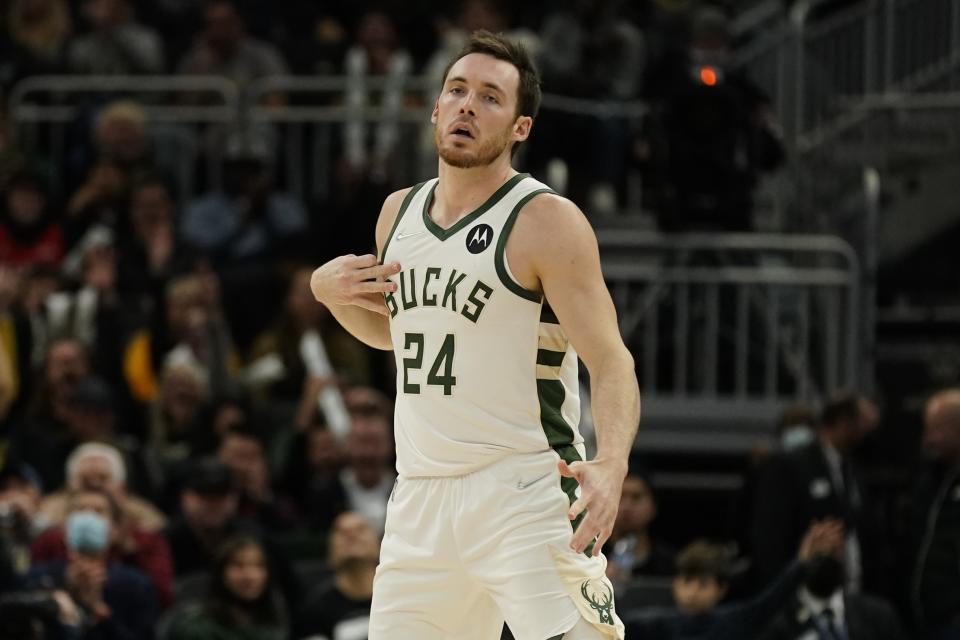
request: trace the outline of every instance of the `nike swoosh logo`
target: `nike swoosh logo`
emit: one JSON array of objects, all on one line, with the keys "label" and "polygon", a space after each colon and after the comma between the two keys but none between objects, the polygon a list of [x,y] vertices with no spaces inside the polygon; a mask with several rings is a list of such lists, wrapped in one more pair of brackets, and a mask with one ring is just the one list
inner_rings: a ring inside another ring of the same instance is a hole
[{"label": "nike swoosh logo", "polygon": [[426,232],[423,230],[405,234],[403,233],[398,233],[396,237],[397,240],[403,240],[403,239],[423,234]]},{"label": "nike swoosh logo", "polygon": [[522,481],[518,481],[516,485],[518,489],[523,490],[551,475],[551,473],[548,473],[529,481],[525,483]]}]

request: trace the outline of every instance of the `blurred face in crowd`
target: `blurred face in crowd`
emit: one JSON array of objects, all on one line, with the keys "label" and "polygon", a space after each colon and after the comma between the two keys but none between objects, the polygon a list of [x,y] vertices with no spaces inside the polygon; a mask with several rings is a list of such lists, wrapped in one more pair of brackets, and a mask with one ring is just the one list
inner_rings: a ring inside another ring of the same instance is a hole
[{"label": "blurred face in crowd", "polygon": [[263,593],[267,585],[268,577],[268,569],[266,559],[262,550],[258,545],[250,544],[241,547],[234,552],[227,563],[224,570],[223,581],[229,592],[240,600],[249,602],[257,600]]},{"label": "blurred face in crowd", "polygon": [[69,508],[70,513],[82,511],[87,511],[94,512],[112,523],[114,520],[114,514],[112,510],[110,501],[104,495],[91,491],[80,491],[71,497]]},{"label": "blurred face in crowd", "polygon": [[69,403],[63,416],[68,430],[75,440],[79,442],[85,442],[92,441],[107,437],[114,432],[115,416],[112,407]]},{"label": "blurred face in crowd", "polygon": [[699,576],[687,576],[679,575],[674,578],[672,583],[674,598],[678,608],[690,615],[697,615],[709,612],[722,600],[726,593],[727,589],[726,585],[722,585],[715,577]]},{"label": "blurred face in crowd", "polygon": [[173,366],[165,371],[162,379],[159,398],[162,414],[168,419],[168,427],[177,432],[182,432],[189,428],[200,412],[206,400],[206,386],[198,373],[184,366]]},{"label": "blurred face in crowd", "polygon": [[307,432],[307,454],[309,465],[314,472],[323,473],[334,473],[340,468],[343,456],[339,445],[330,430],[326,428],[314,428]]},{"label": "blurred face in crowd", "polygon": [[142,242],[162,232],[168,232],[172,227],[173,209],[171,197],[166,187],[159,183],[150,183],[140,187],[133,192],[131,200],[131,211],[135,232]]},{"label": "blurred face in crowd", "polygon": [[332,528],[329,546],[329,563],[335,570],[339,569],[350,563],[361,562],[377,563],[379,558],[379,543],[378,538],[369,524],[363,517],[354,512],[346,512],[337,517]]},{"label": "blurred face in crowd", "polygon": [[101,455],[88,455],[78,460],[74,469],[74,475],[69,479],[70,487],[74,489],[97,489],[106,491],[117,497],[122,494],[124,487],[114,475],[108,460]]},{"label": "blurred face in crowd", "polygon": [[244,34],[243,22],[230,2],[213,2],[207,7],[205,15],[206,27],[206,43],[220,54],[225,55],[233,53],[241,44]]},{"label": "blurred face in crowd", "polygon": [[13,222],[23,226],[30,226],[41,220],[46,204],[46,199],[43,192],[34,185],[21,184],[12,186],[7,192],[7,212]]},{"label": "blurred face in crowd", "polygon": [[103,158],[121,166],[127,166],[135,163],[146,155],[148,143],[145,123],[140,114],[120,112],[104,118],[98,125],[96,132],[96,140],[99,152]]},{"label": "blurred face in crowd", "polygon": [[5,505],[12,508],[18,514],[24,524],[32,520],[39,509],[41,497],[40,491],[35,485],[20,477],[14,476],[0,480],[0,505]]},{"label": "blurred face in crowd", "polygon": [[325,306],[315,300],[310,289],[311,270],[307,269],[302,269],[297,271],[291,281],[286,300],[286,310],[295,320],[298,327],[302,329],[314,327],[326,316],[328,312]]},{"label": "blurred face in crowd", "polygon": [[222,436],[231,430],[245,423],[247,419],[246,411],[241,405],[232,403],[226,403],[220,405],[216,410],[213,416],[213,430],[215,434]]},{"label": "blurred face in crowd", "polygon": [[67,339],[55,342],[50,346],[47,356],[45,370],[45,378],[48,385],[56,396],[66,396],[73,388],[77,382],[89,374],[89,364],[85,350],[79,342]]},{"label": "blurred face in crowd", "polygon": [[392,21],[385,13],[378,11],[371,11],[362,17],[357,32],[357,43],[364,48],[371,63],[371,70],[376,74],[383,74],[387,72],[392,54],[396,48],[396,32]]},{"label": "blurred face in crowd", "polygon": [[348,455],[351,465],[359,478],[378,478],[390,457],[390,447],[389,426],[386,418],[376,413],[356,412],[352,415],[351,429],[348,438]]},{"label": "blurred face in crowd", "polygon": [[533,120],[526,116],[517,117],[517,96],[520,77],[518,69],[511,63],[485,54],[475,53],[463,57],[450,68],[430,120],[435,125],[434,136],[435,145],[442,160],[450,166],[464,168],[488,166],[508,151],[511,142],[526,140]]},{"label": "blurred face in crowd", "polygon": [[235,492],[200,492],[190,489],[185,489],[181,497],[181,508],[185,518],[192,528],[204,531],[217,531],[223,529],[236,515],[238,498]]},{"label": "blurred face in crowd", "polygon": [[266,461],[262,445],[257,439],[238,433],[228,433],[223,439],[218,450],[218,457],[232,470],[237,482],[244,487],[249,487],[254,481],[259,482],[263,480],[263,475],[266,470]]},{"label": "blurred face in crowd", "polygon": [[184,340],[203,330],[207,325],[209,318],[209,313],[201,282],[195,276],[186,276],[177,280],[169,286],[167,297],[167,314],[168,328],[176,341]]},{"label": "blurred face in crowd", "polygon": [[925,408],[922,446],[925,453],[932,459],[948,463],[960,460],[960,389],[939,393],[929,400]]},{"label": "blurred face in crowd", "polygon": [[115,25],[123,20],[126,16],[128,8],[123,0],[86,0],[83,5],[83,14],[85,19],[96,29],[103,29]]},{"label": "blurred face in crowd", "polygon": [[624,480],[618,513],[615,526],[619,536],[634,533],[645,533],[656,515],[656,507],[651,490],[643,478],[635,475],[629,475]]},{"label": "blurred face in crowd", "polygon": [[495,5],[488,0],[469,0],[462,5],[459,17],[459,23],[462,28],[469,33],[479,30],[486,30],[496,33],[506,30],[506,20]]}]

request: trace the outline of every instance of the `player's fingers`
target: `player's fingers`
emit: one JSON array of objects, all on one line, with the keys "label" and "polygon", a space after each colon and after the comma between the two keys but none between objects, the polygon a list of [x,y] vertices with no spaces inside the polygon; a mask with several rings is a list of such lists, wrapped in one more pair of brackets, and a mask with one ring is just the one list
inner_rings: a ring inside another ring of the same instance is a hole
[{"label": "player's fingers", "polygon": [[609,530],[602,530],[597,537],[596,541],[592,550],[592,555],[597,556],[601,553],[603,545],[608,541],[612,532]]},{"label": "player's fingers", "polygon": [[582,553],[586,548],[597,536],[600,532],[600,527],[596,526],[596,521],[589,514],[579,525],[571,540],[571,549],[578,553]]},{"label": "player's fingers", "polygon": [[578,477],[577,473],[580,463],[576,462],[569,464],[563,460],[559,460],[558,463],[558,468],[560,473],[563,477],[574,478]]},{"label": "player's fingers", "polygon": [[373,266],[358,269],[356,273],[356,277],[361,280],[367,280],[390,276],[399,272],[401,267],[399,263],[394,262],[385,264],[377,264]]},{"label": "player's fingers", "polygon": [[568,511],[568,519],[574,520],[587,509],[588,501],[582,494],[570,507]]},{"label": "player's fingers", "polygon": [[354,287],[354,291],[362,293],[389,293],[397,291],[397,286],[395,283],[388,281],[365,281],[357,283]]},{"label": "player's fingers", "polygon": [[379,264],[379,261],[375,255],[371,254],[366,254],[359,256],[347,256],[348,260],[346,261],[349,266],[358,269],[373,267]]},{"label": "player's fingers", "polygon": [[380,296],[375,297],[357,296],[351,302],[356,306],[361,307],[369,310],[384,316],[388,316],[389,313],[385,303]]}]

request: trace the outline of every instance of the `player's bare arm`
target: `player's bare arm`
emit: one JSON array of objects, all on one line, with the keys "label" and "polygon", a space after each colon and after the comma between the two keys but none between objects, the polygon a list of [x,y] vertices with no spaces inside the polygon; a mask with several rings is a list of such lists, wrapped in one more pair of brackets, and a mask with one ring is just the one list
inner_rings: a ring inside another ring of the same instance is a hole
[{"label": "player's bare arm", "polygon": [[[401,267],[398,263],[380,264],[378,256],[370,254],[358,256],[352,254],[338,257],[317,268],[311,276],[311,291],[317,300],[327,306],[340,324],[359,340],[372,347],[383,350],[392,350],[388,313],[384,300],[384,294],[396,291],[396,284],[385,279],[399,272]],[[408,188],[392,194],[385,199],[376,225],[376,244],[378,254],[386,242]]]},{"label": "player's bare arm", "polygon": [[577,478],[582,494],[571,507],[568,516],[573,519],[586,509],[587,514],[572,538],[571,547],[580,553],[596,538],[593,553],[598,554],[612,531],[630,453],[639,423],[640,399],[633,360],[620,335],[613,303],[603,279],[595,234],[581,211],[568,199],[544,193],[530,201],[519,216],[507,246],[507,259],[519,283],[532,290],[543,292],[566,334],[590,373],[593,414],[597,435],[598,452],[594,460],[561,465],[561,474]]}]

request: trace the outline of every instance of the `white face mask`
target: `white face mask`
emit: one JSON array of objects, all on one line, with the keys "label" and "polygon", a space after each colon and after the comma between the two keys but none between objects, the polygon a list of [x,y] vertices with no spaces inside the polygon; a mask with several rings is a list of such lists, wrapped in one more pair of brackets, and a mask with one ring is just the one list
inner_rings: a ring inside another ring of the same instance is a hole
[{"label": "white face mask", "polygon": [[782,432],[780,439],[781,448],[785,451],[789,451],[801,448],[814,440],[815,435],[812,429],[808,425],[802,424],[790,426]]}]

